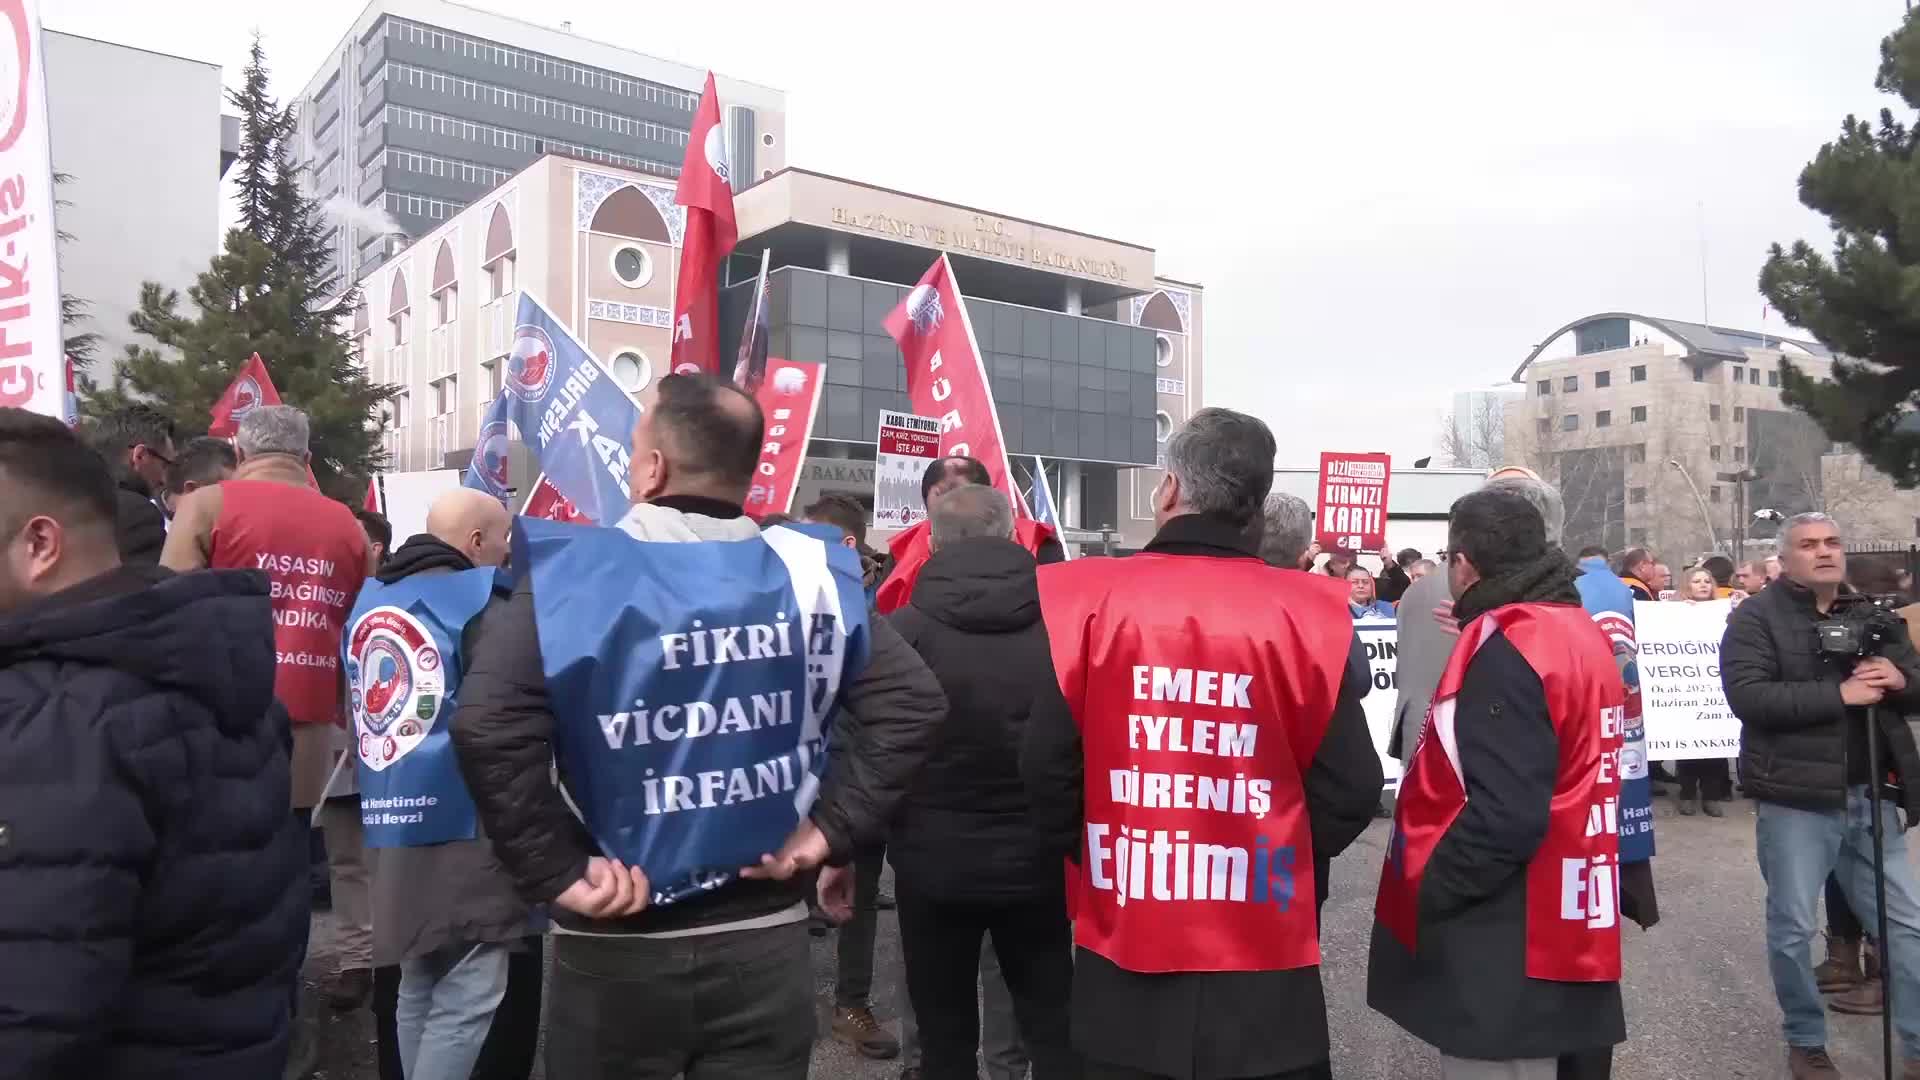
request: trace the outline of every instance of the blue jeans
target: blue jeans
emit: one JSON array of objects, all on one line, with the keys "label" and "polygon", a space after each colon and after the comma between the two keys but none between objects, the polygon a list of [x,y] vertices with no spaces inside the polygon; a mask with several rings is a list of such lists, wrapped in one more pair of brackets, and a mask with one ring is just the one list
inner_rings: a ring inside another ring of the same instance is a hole
[{"label": "blue jeans", "polygon": [[403,962],[396,1014],[397,1036],[405,1080],[467,1080],[479,1056],[494,1015],[506,991],[510,946],[501,942],[466,946],[449,946]]},{"label": "blue jeans", "polygon": [[[1808,811],[1763,801],[1757,804],[1757,856],[1767,888],[1766,925],[1769,968],[1784,1017],[1784,1034],[1790,1047],[1812,1048],[1826,1045],[1826,1011],[1815,981],[1810,949],[1818,925],[1817,906],[1830,871],[1870,934],[1878,923],[1872,858],[1871,811],[1865,786],[1849,787],[1844,811]],[[1889,942],[1885,947],[1893,976],[1894,1024],[1907,1057],[1920,1057],[1920,904],[1907,858],[1907,845],[1893,803],[1881,801]]]}]

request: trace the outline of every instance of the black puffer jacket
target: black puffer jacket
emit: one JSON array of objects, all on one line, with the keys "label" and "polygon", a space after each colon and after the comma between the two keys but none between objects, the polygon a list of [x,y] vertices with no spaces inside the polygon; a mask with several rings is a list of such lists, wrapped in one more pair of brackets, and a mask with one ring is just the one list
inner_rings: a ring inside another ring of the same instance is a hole
[{"label": "black puffer jacket", "polygon": [[126,564],[158,565],[167,534],[166,516],[153,501],[144,485],[136,479],[122,480],[116,491],[117,507],[116,540],[122,562]]},{"label": "black puffer jacket", "polygon": [[[1815,625],[1823,620],[1811,591],[1783,577],[1733,610],[1720,648],[1721,676],[1729,708],[1742,723],[1741,775],[1744,786],[1757,799],[1813,810],[1844,808],[1846,785],[1865,781],[1864,709],[1848,709],[1839,691],[1851,665],[1827,660],[1818,653]],[[1920,661],[1900,619],[1890,620],[1897,632],[1880,651],[1906,674],[1907,689],[1890,696],[1877,712],[1888,766],[1901,777],[1903,800],[1910,817],[1920,814],[1920,754],[1906,716],[1920,714]]]},{"label": "black puffer jacket", "polygon": [[975,538],[936,551],[918,576],[909,605],[889,616],[901,636],[919,652],[945,691],[950,708],[933,751],[904,797],[889,840],[889,857],[904,889],[957,902],[1013,902],[1061,892],[1064,880],[1058,858],[1048,853],[1032,823],[1019,759],[1029,717],[1044,710],[1071,722],[1070,711],[1056,680],[1040,611],[1035,558],[1015,542]]},{"label": "black puffer jacket", "polygon": [[13,1080],[259,1080],[280,1075],[287,1055],[291,1001],[307,932],[305,841],[290,812],[289,725],[272,696],[275,659],[267,576],[245,570],[178,575],[154,567],[123,567],[0,618],[0,1073]]}]

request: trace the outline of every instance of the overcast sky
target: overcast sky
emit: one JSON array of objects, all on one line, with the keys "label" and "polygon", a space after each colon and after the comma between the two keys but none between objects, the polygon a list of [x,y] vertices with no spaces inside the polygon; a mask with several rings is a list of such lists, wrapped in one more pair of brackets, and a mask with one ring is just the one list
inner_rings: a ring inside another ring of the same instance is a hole
[{"label": "overcast sky", "polygon": [[[1762,328],[1756,276],[1768,242],[1804,237],[1827,246],[1825,223],[1797,203],[1796,174],[1849,111],[1871,115],[1889,101],[1871,87],[1880,41],[1902,15],[1902,0],[1809,4],[1779,0],[1622,0],[1580,7],[1523,0],[1453,4],[1111,3],[1084,19],[1091,5],[980,0],[958,5],[906,5],[888,0],[731,0],[727,5],[483,0],[478,5],[546,24],[570,19],[576,33],[786,90],[791,164],[1154,247],[1160,273],[1206,285],[1205,401],[1259,412],[1275,426],[1282,464],[1312,464],[1319,449],[1390,450],[1402,464],[1429,453],[1453,391],[1503,380],[1550,331],[1586,313],[1630,311]],[[237,80],[252,28],[262,31],[280,97],[296,93],[364,6],[347,0],[272,5],[254,0],[59,0],[41,5],[47,27],[219,63]]]}]

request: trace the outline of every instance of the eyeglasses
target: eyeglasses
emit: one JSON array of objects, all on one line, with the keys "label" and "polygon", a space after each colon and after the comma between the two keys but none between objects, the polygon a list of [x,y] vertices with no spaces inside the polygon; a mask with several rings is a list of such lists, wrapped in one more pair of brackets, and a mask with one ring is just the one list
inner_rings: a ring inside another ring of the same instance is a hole
[{"label": "eyeglasses", "polygon": [[174,465],[174,458],[156,449],[152,445],[141,442],[129,443],[128,449],[145,449],[147,454],[157,459],[165,466],[170,467]]}]

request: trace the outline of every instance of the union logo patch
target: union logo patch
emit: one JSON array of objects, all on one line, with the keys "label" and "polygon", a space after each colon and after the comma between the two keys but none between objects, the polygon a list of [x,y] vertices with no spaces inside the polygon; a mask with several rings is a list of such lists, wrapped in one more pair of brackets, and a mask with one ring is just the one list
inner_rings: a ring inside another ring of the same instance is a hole
[{"label": "union logo patch", "polygon": [[364,613],[350,628],[346,672],[353,719],[356,751],[361,761],[378,773],[395,764],[427,738],[445,702],[445,680],[442,657],[429,631],[414,616],[399,607],[381,606]]}]

